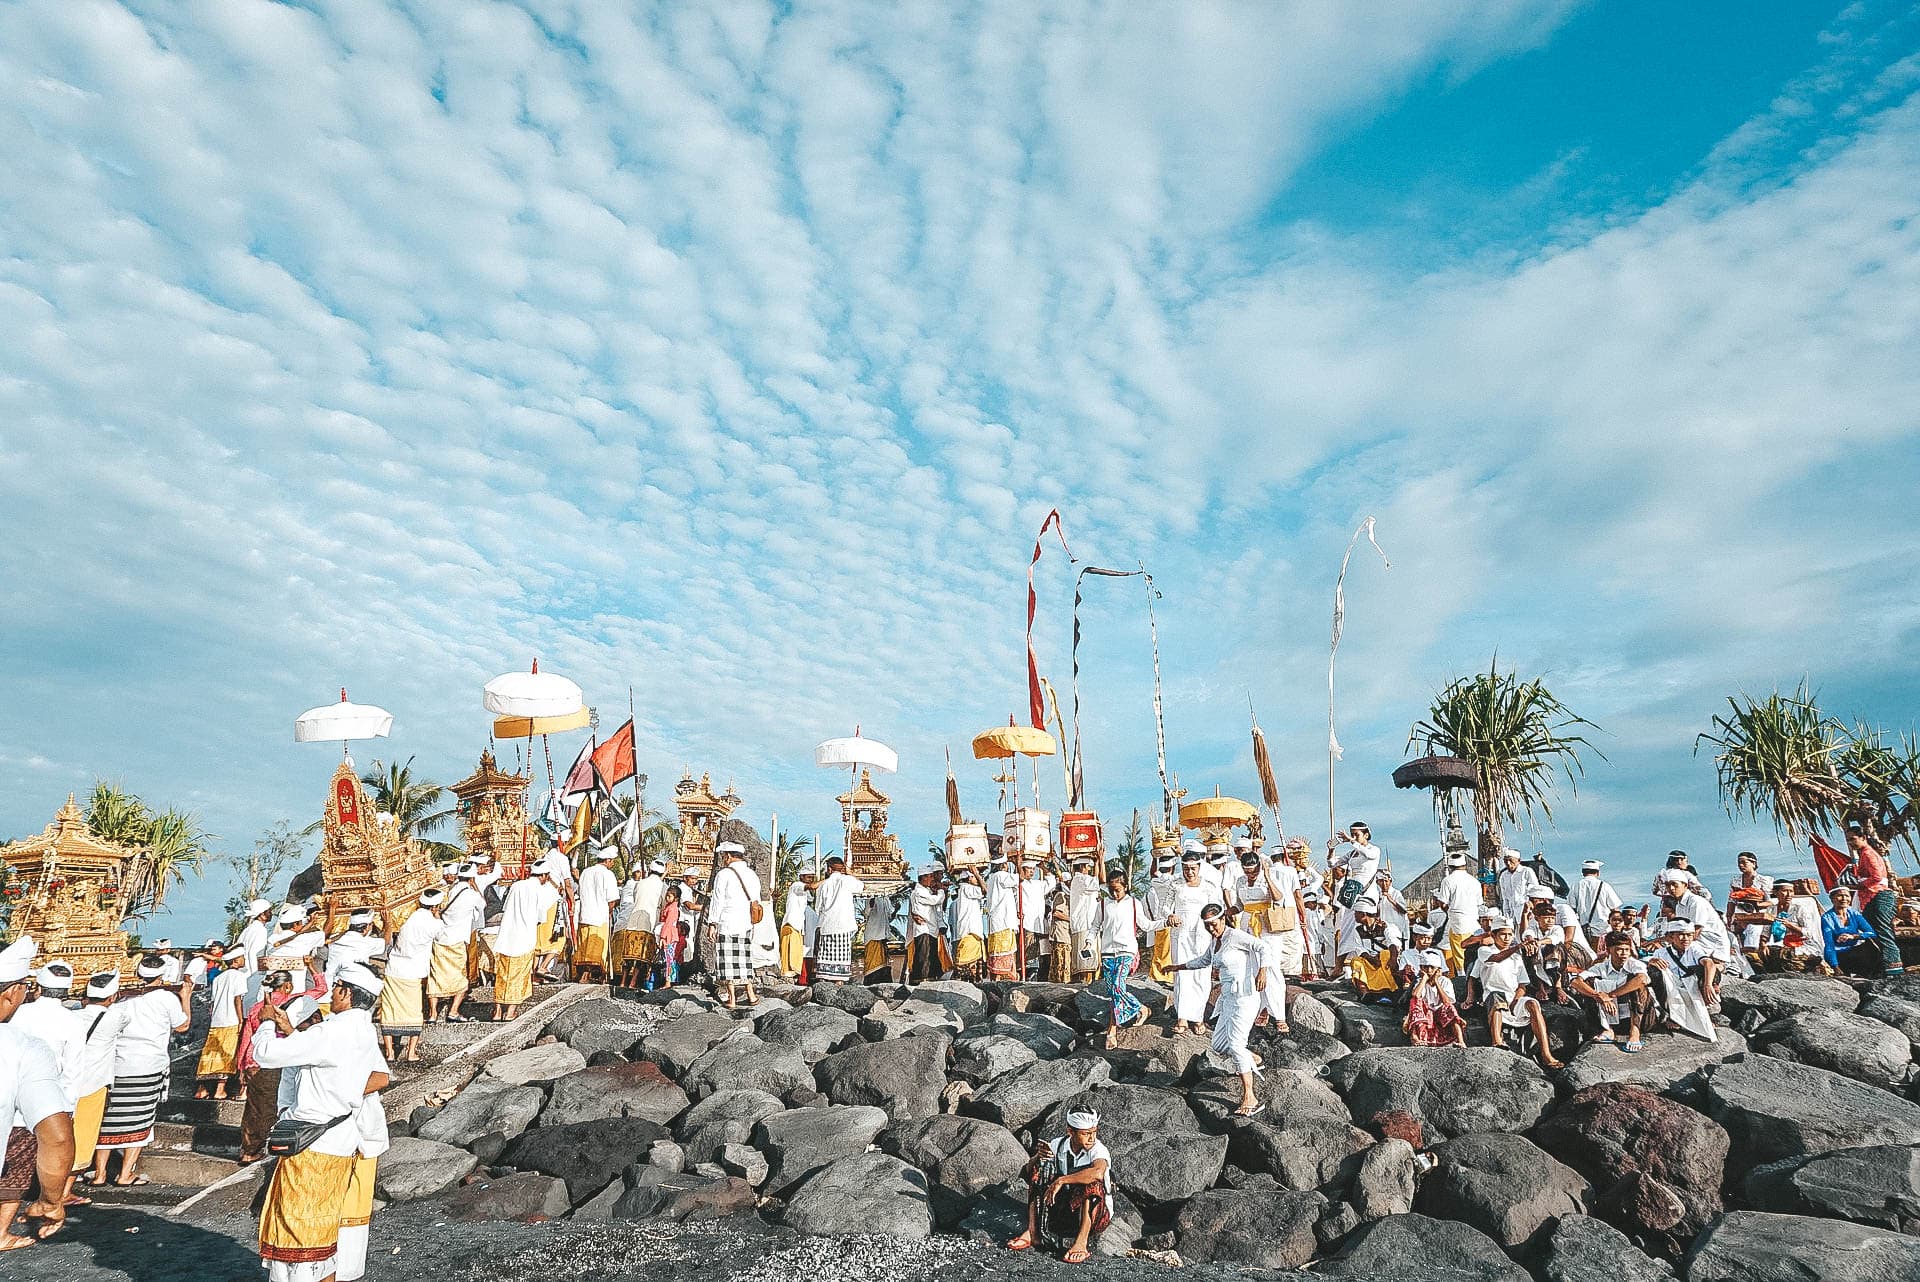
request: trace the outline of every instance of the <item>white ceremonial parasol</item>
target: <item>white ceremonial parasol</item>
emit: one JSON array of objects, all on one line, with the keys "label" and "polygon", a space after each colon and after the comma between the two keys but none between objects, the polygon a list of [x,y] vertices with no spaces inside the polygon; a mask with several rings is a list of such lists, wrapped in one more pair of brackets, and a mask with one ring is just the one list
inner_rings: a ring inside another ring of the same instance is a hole
[{"label": "white ceremonial parasol", "polygon": [[483,704],[487,711],[503,716],[531,718],[562,717],[579,712],[585,706],[581,688],[571,680],[551,673],[540,673],[537,658],[529,672],[513,672],[500,675],[487,683],[483,693]]},{"label": "white ceremonial parasol", "polygon": [[346,689],[341,688],[339,701],[310,709],[297,718],[295,726],[295,742],[343,742],[343,752],[347,741],[387,736],[391,731],[393,715],[381,707],[348,702]]},{"label": "white ceremonial parasol", "polygon": [[864,765],[890,773],[898,772],[898,759],[895,750],[876,740],[863,737],[857,728],[854,736],[828,739],[815,747],[816,767],[857,769]]}]

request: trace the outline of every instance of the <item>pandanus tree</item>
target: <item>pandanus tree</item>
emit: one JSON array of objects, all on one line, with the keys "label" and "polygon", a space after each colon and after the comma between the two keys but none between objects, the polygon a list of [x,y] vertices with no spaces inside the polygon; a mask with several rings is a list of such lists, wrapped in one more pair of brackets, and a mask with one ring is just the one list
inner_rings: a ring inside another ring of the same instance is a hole
[{"label": "pandanus tree", "polygon": [[1573,792],[1584,771],[1583,753],[1606,759],[1581,732],[1598,728],[1569,710],[1538,678],[1523,680],[1512,670],[1501,672],[1496,657],[1488,671],[1457,679],[1438,692],[1426,718],[1413,724],[1408,743],[1431,753],[1462,758],[1474,766],[1479,784],[1471,794],[1481,867],[1491,866],[1505,842],[1504,829],[1525,819],[1551,821],[1555,791],[1562,777]]},{"label": "pandanus tree", "polygon": [[1899,842],[1916,851],[1915,798],[1920,795],[1920,742],[1905,734],[1890,739],[1882,729],[1857,722],[1850,725],[1822,711],[1804,683],[1791,694],[1774,693],[1760,700],[1744,694],[1729,698],[1729,712],[1714,717],[1711,729],[1697,737],[1695,749],[1713,748],[1721,798],[1731,816],[1768,820],[1797,845],[1857,823],[1884,850]]},{"label": "pandanus tree", "polygon": [[90,830],[102,839],[144,850],[146,856],[133,865],[127,912],[128,917],[143,917],[163,905],[168,889],[185,881],[187,873],[198,870],[208,855],[213,836],[200,827],[197,815],[172,808],[154,812],[141,798],[112,783],[98,779],[89,798],[87,817]]},{"label": "pandanus tree", "polygon": [[361,782],[369,791],[376,810],[392,815],[401,835],[414,840],[435,860],[442,863],[465,857],[461,847],[437,839],[437,834],[447,829],[455,821],[457,810],[445,804],[446,790],[443,786],[412,773],[413,757],[404,763],[392,764],[377,761],[361,775]]}]

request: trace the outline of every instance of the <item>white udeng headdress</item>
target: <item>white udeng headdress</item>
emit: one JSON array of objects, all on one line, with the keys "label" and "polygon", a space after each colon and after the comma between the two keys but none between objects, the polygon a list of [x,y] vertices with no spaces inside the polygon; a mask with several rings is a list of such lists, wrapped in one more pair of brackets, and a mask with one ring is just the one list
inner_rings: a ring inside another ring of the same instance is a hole
[{"label": "white udeng headdress", "polygon": [[1071,1111],[1066,1114],[1065,1120],[1068,1127],[1075,1130],[1085,1130],[1096,1129],[1100,1123],[1100,1117],[1096,1111],[1085,1110],[1083,1111]]}]

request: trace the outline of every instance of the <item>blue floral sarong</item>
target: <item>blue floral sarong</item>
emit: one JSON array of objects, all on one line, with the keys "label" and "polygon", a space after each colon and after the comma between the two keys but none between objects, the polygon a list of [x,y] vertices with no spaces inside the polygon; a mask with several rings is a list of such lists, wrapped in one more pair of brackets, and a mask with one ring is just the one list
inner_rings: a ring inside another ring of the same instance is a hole
[{"label": "blue floral sarong", "polygon": [[1144,1013],[1143,1004],[1128,991],[1127,980],[1137,966],[1137,957],[1127,954],[1103,956],[1101,966],[1101,986],[1110,1003],[1112,1024],[1116,1027],[1127,1027]]}]

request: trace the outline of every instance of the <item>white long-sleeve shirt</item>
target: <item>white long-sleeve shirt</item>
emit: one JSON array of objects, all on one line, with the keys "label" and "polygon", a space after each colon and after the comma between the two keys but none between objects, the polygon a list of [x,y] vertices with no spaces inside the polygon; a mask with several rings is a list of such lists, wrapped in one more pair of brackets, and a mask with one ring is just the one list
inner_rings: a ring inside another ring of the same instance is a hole
[{"label": "white long-sleeve shirt", "polygon": [[956,940],[972,935],[984,939],[986,931],[985,891],[979,886],[963,881],[955,888],[953,933]]},{"label": "white long-sleeve shirt", "polygon": [[271,931],[263,920],[256,919],[249,922],[243,930],[238,941],[245,968],[250,971],[259,971]]},{"label": "white long-sleeve shirt", "polygon": [[595,926],[610,927],[612,920],[612,905],[619,899],[620,889],[618,880],[611,868],[603,861],[596,861],[581,873],[579,880],[579,921],[582,926]]},{"label": "white long-sleeve shirt", "polygon": [[1075,871],[1068,880],[1069,926],[1076,935],[1093,929],[1096,912],[1101,896],[1101,884],[1092,874]]},{"label": "white long-sleeve shirt", "polygon": [[440,920],[424,906],[414,910],[397,933],[387,962],[386,973],[398,980],[423,980],[430,974],[434,939],[440,931]]},{"label": "white long-sleeve shirt", "polygon": [[1097,929],[1100,956],[1139,956],[1138,935],[1143,932],[1158,931],[1165,921],[1156,918],[1139,898],[1129,895],[1121,899],[1103,898],[1096,903],[1091,929]]},{"label": "white long-sleeve shirt", "polygon": [[788,890],[782,916],[782,928],[804,933],[807,915],[811,907],[812,895],[805,885],[796,881]]},{"label": "white long-sleeve shirt", "polygon": [[559,903],[559,889],[543,877],[530,876],[517,882],[509,889],[492,947],[496,955],[516,957],[533,952],[537,944],[536,936],[547,912]]},{"label": "white long-sleeve shirt", "polygon": [[842,871],[828,874],[814,891],[818,933],[829,936],[848,935],[856,931],[860,922],[858,899],[864,888],[860,880]]},{"label": "white long-sleeve shirt", "polygon": [[[357,963],[363,964],[370,959],[384,954],[386,950],[385,942],[365,929],[354,929],[343,933],[328,945],[325,976],[329,988],[336,981],[340,971],[349,965]],[[255,994],[249,993],[250,1000]]]},{"label": "white long-sleeve shirt", "polygon": [[1256,979],[1266,963],[1266,951],[1261,940],[1245,931],[1230,927],[1216,940],[1209,935],[1206,948],[1181,965],[1182,969],[1212,968],[1218,972],[1223,992],[1236,995],[1250,994],[1256,991]]},{"label": "white long-sleeve shirt", "polygon": [[1047,908],[1052,893],[1059,883],[1051,874],[1041,873],[1024,880],[1021,928],[1029,934],[1041,934],[1046,932]]},{"label": "white long-sleeve shirt", "polygon": [[380,1053],[370,1011],[350,1010],[328,1016],[315,1026],[284,1036],[269,1022],[262,1024],[254,1043],[255,1060],[264,1068],[295,1069],[292,1101],[285,1114],[301,1122],[319,1122],[342,1118],[310,1146],[314,1152],[339,1156],[357,1155],[363,1137],[359,1119],[369,1077],[387,1066]]},{"label": "white long-sleeve shirt", "polygon": [[910,941],[921,936],[938,937],[941,933],[941,917],[945,902],[945,892],[938,889],[931,889],[915,884],[909,894],[909,914],[907,928],[907,937]]},{"label": "white long-sleeve shirt", "polygon": [[1344,879],[1349,878],[1359,881],[1363,887],[1362,894],[1371,893],[1374,887],[1374,880],[1383,859],[1383,853],[1379,846],[1370,843],[1353,843],[1329,858],[1329,865]]},{"label": "white long-sleeve shirt", "polygon": [[1007,867],[990,872],[985,876],[987,925],[990,934],[1020,929],[1021,916],[1019,910],[1020,880],[1017,873]]},{"label": "white long-sleeve shirt", "polygon": [[760,899],[760,886],[758,876],[745,860],[736,859],[721,868],[715,877],[706,920],[721,936],[743,936],[752,934],[752,923],[749,904]]},{"label": "white long-sleeve shirt", "polygon": [[54,998],[44,995],[20,1006],[8,1022],[10,1026],[42,1041],[53,1053],[69,1110],[76,1104],[82,1093],[79,1088],[82,1079],[87,1028],[91,1022],[79,1011],[71,1010]]},{"label": "white long-sleeve shirt", "polygon": [[1529,892],[1540,884],[1534,870],[1525,863],[1513,869],[1503,869],[1498,875],[1497,887],[1503,914],[1516,923],[1520,921],[1526,909]]}]

